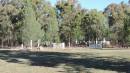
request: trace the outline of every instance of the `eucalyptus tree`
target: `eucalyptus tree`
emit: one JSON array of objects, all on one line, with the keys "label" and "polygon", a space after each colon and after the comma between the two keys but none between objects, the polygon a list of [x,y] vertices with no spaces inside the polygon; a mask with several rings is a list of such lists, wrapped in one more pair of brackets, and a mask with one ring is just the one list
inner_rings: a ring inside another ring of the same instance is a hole
[{"label": "eucalyptus tree", "polygon": [[[0,14],[1,18],[0,19],[1,21],[0,22],[1,28],[0,26],[1,30],[0,28],[1,34],[1,42],[2,40],[1,44],[5,43],[5,44],[9,46],[10,44],[10,46],[14,46],[14,45],[19,43],[19,42],[18,38],[19,40],[18,35],[20,34],[19,31],[21,30],[19,30],[21,27],[22,15],[19,10],[20,9],[16,9],[18,8],[12,4],[10,0],[7,4],[7,2],[5,3],[2,2],[0,5],[0,12],[1,10]],[[18,42],[16,42],[17,40]]]},{"label": "eucalyptus tree", "polygon": [[128,7],[128,5],[123,2],[119,3],[121,4],[111,4],[107,6],[105,10],[105,14],[107,15],[109,22],[110,37],[110,39],[111,39],[113,43],[117,44],[122,43],[124,38],[123,37],[124,31],[123,31],[125,23],[124,22],[125,19],[127,15],[125,14],[127,13],[125,13]]},{"label": "eucalyptus tree", "polygon": [[101,39],[105,36],[103,35],[107,32],[105,32],[107,28],[108,27],[106,18],[105,17],[102,12],[98,12],[97,10],[91,10],[87,12],[85,16],[82,20],[82,28],[84,29],[85,37],[85,38],[88,42],[89,40],[94,41],[97,39]]},{"label": "eucalyptus tree", "polygon": [[81,10],[80,7],[78,8],[79,5],[75,2],[72,3],[64,0],[63,1],[57,2],[56,9],[57,7],[57,16],[59,23],[59,28],[60,32],[59,30],[61,42],[65,42],[66,44],[66,45],[70,46],[73,42],[74,41],[79,40],[81,38],[80,33],[81,35],[81,30],[80,30],[81,28],[80,27],[82,15],[81,12],[82,8]]},{"label": "eucalyptus tree", "polygon": [[81,26],[82,26],[82,19],[83,19],[85,15],[85,11],[82,9],[81,9],[80,5],[79,5],[75,7],[75,12],[73,13],[75,13],[73,18],[72,21],[72,25],[71,23],[72,32],[71,30],[72,34],[72,41],[74,42],[75,40],[75,44],[79,43],[79,41],[86,41],[84,40],[85,36],[84,38],[84,32],[82,31],[84,31]]}]

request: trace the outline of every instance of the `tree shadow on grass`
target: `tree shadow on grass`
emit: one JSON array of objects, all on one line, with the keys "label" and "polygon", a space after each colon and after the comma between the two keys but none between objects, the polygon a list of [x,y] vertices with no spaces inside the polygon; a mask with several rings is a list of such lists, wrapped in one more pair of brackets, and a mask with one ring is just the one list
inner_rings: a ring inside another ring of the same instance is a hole
[{"label": "tree shadow on grass", "polygon": [[[109,70],[113,71],[122,72],[130,73],[130,62],[127,61],[123,58],[118,59],[110,57],[96,57],[92,56],[86,57],[91,54],[86,53],[85,55],[87,56],[84,58],[78,58],[72,57],[77,54],[67,53],[51,52],[29,52],[13,51],[4,50],[2,51],[1,49],[0,54],[0,59],[4,60],[8,62],[17,63],[24,63],[18,59],[25,59],[30,61],[29,65],[34,66],[42,66],[51,67],[55,67],[61,64],[64,64],[72,67],[75,68],[79,66],[79,67],[81,66],[85,68],[92,68],[96,69]],[[77,70],[79,69],[74,69]],[[80,55],[79,53],[78,55]]]}]

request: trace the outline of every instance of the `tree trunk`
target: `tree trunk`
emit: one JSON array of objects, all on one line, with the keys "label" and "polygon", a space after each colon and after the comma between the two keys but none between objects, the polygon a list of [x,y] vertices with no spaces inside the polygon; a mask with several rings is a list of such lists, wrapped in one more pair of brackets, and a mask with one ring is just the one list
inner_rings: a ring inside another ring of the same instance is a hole
[{"label": "tree trunk", "polygon": [[1,46],[3,49],[3,39],[1,42]]},{"label": "tree trunk", "polygon": [[71,40],[69,36],[69,44],[68,44],[70,48],[71,44]]}]

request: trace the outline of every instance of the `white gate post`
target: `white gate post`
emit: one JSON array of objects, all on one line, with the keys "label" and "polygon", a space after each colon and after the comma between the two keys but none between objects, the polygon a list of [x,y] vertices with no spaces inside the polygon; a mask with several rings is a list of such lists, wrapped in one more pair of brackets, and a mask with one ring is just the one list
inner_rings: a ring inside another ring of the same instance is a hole
[{"label": "white gate post", "polygon": [[38,46],[37,46],[39,49],[40,45],[40,40],[38,40]]},{"label": "white gate post", "polygon": [[30,42],[30,49],[32,49],[32,39]]}]

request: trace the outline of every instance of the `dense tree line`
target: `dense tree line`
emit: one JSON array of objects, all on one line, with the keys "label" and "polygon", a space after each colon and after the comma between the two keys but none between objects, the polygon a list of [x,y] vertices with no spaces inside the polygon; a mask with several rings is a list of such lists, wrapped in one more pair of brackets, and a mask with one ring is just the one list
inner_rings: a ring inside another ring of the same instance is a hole
[{"label": "dense tree line", "polygon": [[125,45],[129,46],[130,44],[130,6],[129,2],[127,3],[122,2],[119,4],[112,3],[105,8],[104,11],[99,11],[95,9],[87,10],[89,9],[83,9],[78,2],[79,1],[73,0],[73,2],[69,1],[63,0],[58,1],[56,5],[52,6],[48,1],[44,0],[1,0],[0,3],[0,41],[1,47],[6,46],[17,46],[21,44],[25,44],[28,45],[31,39],[33,42],[35,46],[38,40],[40,40],[42,45],[47,46],[51,44],[52,43],[56,43],[65,42],[66,45],[70,46],[83,42],[99,40],[103,40],[104,37],[108,40],[110,40],[113,45],[120,45],[124,46]]}]

